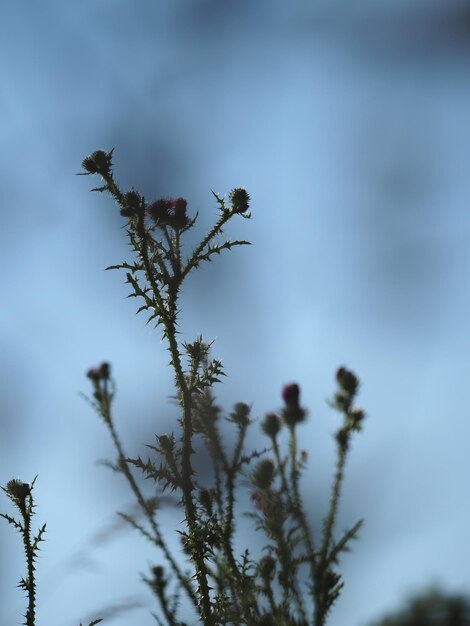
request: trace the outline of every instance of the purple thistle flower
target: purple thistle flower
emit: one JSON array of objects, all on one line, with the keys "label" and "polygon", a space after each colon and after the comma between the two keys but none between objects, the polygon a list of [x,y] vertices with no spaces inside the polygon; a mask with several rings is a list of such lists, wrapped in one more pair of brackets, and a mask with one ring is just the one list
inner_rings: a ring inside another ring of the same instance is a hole
[{"label": "purple thistle flower", "polygon": [[287,407],[293,408],[297,408],[299,405],[300,389],[299,385],[295,383],[287,384],[283,387],[282,393],[282,397],[284,402]]}]

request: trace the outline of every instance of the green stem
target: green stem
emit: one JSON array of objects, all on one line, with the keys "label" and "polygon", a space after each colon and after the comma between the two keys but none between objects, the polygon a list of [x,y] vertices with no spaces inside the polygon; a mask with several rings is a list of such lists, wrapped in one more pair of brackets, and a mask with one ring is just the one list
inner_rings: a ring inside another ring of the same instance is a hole
[{"label": "green stem", "polygon": [[197,606],[197,601],[192,588],[189,582],[184,576],[168,549],[161,533],[159,526],[155,520],[153,511],[144,497],[126,462],[126,456],[118,435],[113,423],[109,411],[105,421],[108,426],[112,439],[118,453],[119,462],[119,466],[126,478],[141,508],[145,514],[150,524],[153,531],[156,545],[160,548],[180,583],[195,606]]},{"label": "green stem", "polygon": [[309,526],[307,520],[300,495],[299,482],[299,472],[297,468],[297,442],[295,432],[295,427],[290,427],[290,444],[291,466],[291,480],[293,491],[293,512],[295,517],[301,526],[304,536],[304,542],[307,550],[310,567],[310,574],[312,589],[312,593],[314,588],[315,572],[316,571],[315,564],[316,559],[315,555],[313,537]]},{"label": "green stem", "polygon": [[[197,516],[192,494],[193,489],[191,457],[192,449],[191,395],[185,379],[182,367],[178,343],[176,339],[175,316],[175,311],[166,312],[158,287],[154,279],[148,256],[143,218],[141,218],[138,225],[142,259],[146,276],[149,281],[155,301],[159,308],[159,313],[165,328],[165,335],[169,343],[169,349],[172,359],[172,365],[175,372],[176,383],[181,395],[181,401],[183,412],[182,490],[184,503],[189,530],[192,536],[197,535]],[[203,554],[203,547],[198,544],[193,555],[196,567],[196,572],[201,600],[200,607],[202,619],[206,626],[212,626],[213,622],[209,592],[208,577]]]},{"label": "green stem", "polygon": [[315,626],[324,626],[328,609],[324,592],[323,585],[324,577],[328,569],[329,561],[329,550],[332,538],[333,531],[336,520],[344,475],[344,471],[347,454],[347,447],[338,444],[338,448],[336,468],[334,479],[332,485],[329,512],[324,525],[321,549],[315,575],[315,605],[314,622]]},{"label": "green stem", "polygon": [[35,626],[35,579],[34,574],[35,570],[34,565],[34,555],[31,544],[31,530],[30,526],[31,520],[31,515],[29,510],[22,511],[24,522],[23,540],[27,564],[27,577],[28,599],[28,609],[26,615],[26,626]]},{"label": "green stem", "polygon": [[194,251],[191,257],[187,262],[184,268],[181,273],[181,282],[197,262],[199,256],[206,246],[217,234],[221,232],[224,225],[230,218],[234,214],[224,208],[223,213],[215,225],[203,239],[196,249]]}]

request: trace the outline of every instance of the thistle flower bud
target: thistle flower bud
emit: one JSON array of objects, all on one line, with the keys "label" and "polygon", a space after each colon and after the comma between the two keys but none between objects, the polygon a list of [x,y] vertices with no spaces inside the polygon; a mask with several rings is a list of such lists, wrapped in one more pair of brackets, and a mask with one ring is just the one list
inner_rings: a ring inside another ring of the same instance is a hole
[{"label": "thistle flower bud", "polygon": [[232,211],[235,213],[244,213],[248,210],[249,206],[250,197],[247,191],[243,188],[236,188],[231,191],[229,196],[231,204]]},{"label": "thistle flower bud", "polygon": [[336,587],[341,580],[341,575],[337,573],[332,569],[328,569],[324,575],[324,587],[329,591]]},{"label": "thistle flower bud", "polygon": [[270,438],[275,438],[279,431],[281,427],[280,421],[277,415],[273,413],[268,413],[265,417],[264,421],[262,423],[262,429]]},{"label": "thistle flower bud", "polygon": [[188,225],[189,221],[186,213],[187,205],[187,201],[183,198],[179,197],[174,200],[173,205],[173,211],[170,217],[170,225],[175,229],[181,229]]},{"label": "thistle flower bud", "polygon": [[25,483],[18,479],[11,479],[7,484],[5,490],[10,497],[19,507],[24,509],[25,505],[26,499],[31,493],[31,486],[29,483]]},{"label": "thistle flower bud", "polygon": [[282,417],[287,425],[292,428],[297,424],[304,420],[306,414],[304,409],[299,405],[300,389],[299,385],[295,383],[284,385],[282,392],[282,397],[285,403],[285,407],[282,412]]},{"label": "thistle flower bud", "polygon": [[249,423],[249,419],[250,407],[248,404],[241,402],[235,404],[234,411],[231,415],[233,421],[241,426],[247,426]]},{"label": "thistle flower bud", "polygon": [[358,408],[354,408],[350,411],[349,415],[352,421],[352,427],[356,430],[360,430],[362,425],[362,423],[365,417],[365,413],[362,409]]},{"label": "thistle flower bud", "polygon": [[174,207],[174,202],[175,202],[173,198],[166,197],[158,200],[153,203],[147,208],[147,212],[150,217],[154,220],[157,225],[161,226],[168,225],[171,218],[170,214]]},{"label": "thistle flower bud", "polygon": [[106,362],[102,362],[99,367],[93,367],[88,370],[86,374],[89,379],[94,383],[98,383],[102,380],[108,380],[110,376],[110,364]]},{"label": "thistle flower bud", "polygon": [[163,578],[164,574],[164,568],[161,566],[155,566],[152,571],[153,575],[154,575],[155,579],[160,580]]},{"label": "thistle flower bud", "polygon": [[282,397],[284,402],[287,407],[298,407],[299,405],[300,390],[299,385],[295,383],[291,383],[284,386],[282,392]]},{"label": "thistle flower bud", "polygon": [[358,388],[359,384],[359,380],[353,372],[349,370],[344,367],[340,367],[336,373],[336,378],[339,385],[343,391],[352,397],[356,392]]},{"label": "thistle flower bud", "polygon": [[120,210],[120,214],[125,217],[130,217],[138,213],[142,210],[143,206],[143,199],[141,195],[138,191],[132,189],[125,193],[122,198],[122,202]]},{"label": "thistle flower bud", "polygon": [[95,367],[89,368],[86,374],[87,377],[94,382],[99,382],[100,378],[99,368]]},{"label": "thistle flower bud", "polygon": [[212,515],[212,497],[210,491],[207,489],[202,489],[199,493],[199,500],[201,504],[209,515]]},{"label": "thistle flower bud", "polygon": [[99,372],[101,379],[109,379],[110,375],[110,364],[106,362],[104,362],[100,365],[99,370]]},{"label": "thistle flower bud", "polygon": [[164,435],[157,436],[157,439],[160,447],[162,451],[167,452],[173,450],[174,444],[174,443],[173,439],[166,434],[162,434]]},{"label": "thistle flower bud", "polygon": [[276,563],[275,559],[271,556],[267,555],[262,558],[259,563],[259,571],[260,575],[264,580],[269,581],[273,579],[276,567]]},{"label": "thistle flower bud", "polygon": [[103,176],[110,176],[112,165],[112,157],[113,149],[108,152],[101,150],[96,151],[82,161],[82,166],[88,174],[100,174]]},{"label": "thistle flower bud", "polygon": [[260,489],[268,489],[271,485],[274,479],[274,473],[275,469],[274,464],[270,459],[266,459],[259,462],[254,471],[252,475],[252,481],[254,485]]}]

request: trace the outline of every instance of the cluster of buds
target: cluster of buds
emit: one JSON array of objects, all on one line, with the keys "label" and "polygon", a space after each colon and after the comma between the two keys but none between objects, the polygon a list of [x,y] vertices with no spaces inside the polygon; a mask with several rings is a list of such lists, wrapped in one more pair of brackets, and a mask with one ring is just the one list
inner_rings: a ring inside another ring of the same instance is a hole
[{"label": "cluster of buds", "polygon": [[104,361],[100,366],[90,368],[87,372],[87,376],[92,382],[94,390],[94,397],[99,406],[104,402],[108,402],[110,398],[110,392],[109,394],[108,384],[110,380],[110,364]]},{"label": "cluster of buds", "polygon": [[363,421],[365,417],[365,412],[361,409],[353,406],[353,402],[358,391],[360,383],[358,377],[351,371],[341,366],[336,373],[336,379],[339,387],[334,397],[333,405],[344,414],[345,418],[344,424],[335,435],[338,443],[343,450],[347,449],[351,432],[361,430]]},{"label": "cluster of buds", "polygon": [[108,362],[103,362],[102,364],[96,367],[90,368],[87,372],[87,377],[95,383],[98,383],[105,380],[109,380],[110,376],[110,366]]},{"label": "cluster of buds", "polygon": [[169,226],[176,230],[181,230],[189,224],[189,220],[187,214],[187,201],[183,198],[174,198],[166,197],[158,200],[147,207],[147,213],[157,226],[163,227],[165,226]]}]

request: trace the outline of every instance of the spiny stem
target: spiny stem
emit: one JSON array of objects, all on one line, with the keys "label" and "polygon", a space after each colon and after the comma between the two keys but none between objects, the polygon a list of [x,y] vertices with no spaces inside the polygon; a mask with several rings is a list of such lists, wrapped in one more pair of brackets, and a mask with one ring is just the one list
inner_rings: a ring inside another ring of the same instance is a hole
[{"label": "spiny stem", "polygon": [[[197,517],[192,494],[193,490],[191,456],[192,448],[191,395],[187,385],[182,367],[174,320],[175,310],[169,311],[170,315],[165,311],[160,293],[154,279],[148,256],[145,237],[140,233],[141,252],[145,273],[150,284],[155,301],[159,304],[161,318],[163,322],[175,373],[177,385],[180,391],[183,414],[183,444],[182,467],[182,483],[183,499],[189,528],[192,535],[196,535],[196,521]],[[195,549],[194,557],[198,582],[201,593],[201,615],[206,626],[211,626],[213,622],[209,592],[208,577],[203,554],[203,547],[198,544]],[[144,232],[143,217],[139,221],[139,228]]]},{"label": "spiny stem", "polygon": [[152,528],[157,545],[162,551],[169,564],[194,605],[197,606],[197,601],[192,588],[189,582],[184,576],[168,549],[152,511],[143,495],[128,466],[123,448],[110,416],[107,423],[112,439],[118,453],[119,461],[119,466],[126,478],[140,506],[147,517]]},{"label": "spiny stem", "polygon": [[35,579],[34,574],[35,570],[34,565],[34,554],[32,549],[31,540],[30,513],[27,510],[23,516],[24,522],[24,529],[23,540],[27,564],[27,578],[28,600],[28,609],[26,615],[26,626],[35,626]]},{"label": "spiny stem", "polygon": [[310,568],[311,585],[313,590],[315,575],[315,555],[313,537],[304,512],[299,487],[299,472],[297,468],[297,440],[294,425],[290,429],[290,441],[291,471],[291,481],[293,493],[293,512],[295,517],[300,524],[304,535],[304,542],[307,549]]}]

